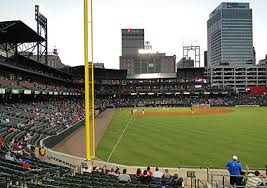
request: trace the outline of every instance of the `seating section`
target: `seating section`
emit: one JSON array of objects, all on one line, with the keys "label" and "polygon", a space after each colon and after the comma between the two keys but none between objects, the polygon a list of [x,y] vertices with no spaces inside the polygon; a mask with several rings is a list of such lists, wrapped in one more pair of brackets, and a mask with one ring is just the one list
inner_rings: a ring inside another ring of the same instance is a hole
[{"label": "seating section", "polygon": [[30,145],[39,145],[40,140],[44,138],[58,133],[70,126],[83,119],[83,104],[82,100],[78,100],[74,102],[73,100],[60,100],[58,101],[50,101],[27,104],[0,105],[0,136],[5,140],[4,145],[8,150],[9,144],[13,141],[23,141],[24,137],[28,134],[29,140]]},{"label": "seating section", "polygon": [[[44,162],[34,157],[35,155],[35,147],[40,145],[40,140],[44,139],[45,137],[57,134],[69,127],[82,120],[84,115],[83,99],[58,99],[56,100],[52,100],[37,102],[6,104],[0,105],[0,155],[2,159],[0,161],[0,187],[7,187],[3,185],[21,186],[31,180],[42,179],[45,177],[50,178],[54,176],[60,176],[72,173],[71,169]],[[29,167],[25,168],[24,165],[25,161],[29,161]]]},{"label": "seating section", "polygon": [[[96,173],[86,173],[82,174],[76,174],[75,176],[71,176],[67,175],[62,177],[56,177],[53,179],[47,180],[41,181],[43,182],[30,183],[29,182],[28,187],[32,188],[39,187],[46,187],[57,188],[61,187],[76,188],[157,188],[161,183],[161,179],[157,178],[152,178],[152,181],[148,184],[143,184],[139,181],[138,177],[133,176],[135,175],[130,175],[131,179],[131,182],[119,182],[117,176],[109,176],[104,174]],[[167,179],[167,184],[170,184],[171,180],[172,179]]]}]

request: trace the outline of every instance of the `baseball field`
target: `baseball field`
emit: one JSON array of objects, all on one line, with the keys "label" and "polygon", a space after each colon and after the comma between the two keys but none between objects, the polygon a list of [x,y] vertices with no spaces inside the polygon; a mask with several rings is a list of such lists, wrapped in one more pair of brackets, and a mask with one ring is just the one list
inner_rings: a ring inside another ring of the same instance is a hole
[{"label": "baseball field", "polygon": [[114,113],[112,120],[97,148],[97,157],[103,160],[116,163],[128,165],[147,166],[162,166],[167,167],[192,166],[213,167],[220,168],[224,167],[227,161],[234,155],[238,156],[243,166],[247,165],[252,168],[263,168],[267,163],[267,144],[266,140],[267,130],[267,108],[259,107],[240,107],[236,108],[229,108],[209,109],[192,112],[190,108],[146,108],[144,112],[142,110],[132,113],[130,108],[117,109]]}]

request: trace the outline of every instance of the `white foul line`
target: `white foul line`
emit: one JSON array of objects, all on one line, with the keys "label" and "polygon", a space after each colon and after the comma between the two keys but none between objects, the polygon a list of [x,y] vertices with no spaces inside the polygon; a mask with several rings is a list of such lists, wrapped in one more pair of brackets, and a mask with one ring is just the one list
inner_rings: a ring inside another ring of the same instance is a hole
[{"label": "white foul line", "polygon": [[109,161],[112,155],[120,141],[123,135],[128,127],[131,120],[133,116],[133,114],[128,121],[124,129],[117,142],[110,154],[107,160],[107,163]]}]

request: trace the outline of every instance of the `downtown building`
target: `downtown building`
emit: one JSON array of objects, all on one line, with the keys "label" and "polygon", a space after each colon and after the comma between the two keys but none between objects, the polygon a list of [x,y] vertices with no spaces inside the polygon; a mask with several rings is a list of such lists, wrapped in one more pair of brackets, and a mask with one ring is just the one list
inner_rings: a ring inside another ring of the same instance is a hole
[{"label": "downtown building", "polygon": [[150,49],[145,49],[144,29],[122,29],[122,54],[120,57],[120,70],[127,70],[127,75],[133,75],[151,73],[176,73],[176,56],[167,56],[163,53],[154,52]]},{"label": "downtown building", "polygon": [[207,23],[207,44],[208,48],[207,55],[207,59],[206,76],[209,80],[212,86],[225,87],[230,87],[234,89],[238,92],[243,91],[252,86],[266,86],[267,74],[266,75],[267,70],[265,65],[256,65],[255,55],[255,51],[253,47],[253,31],[252,10],[250,7],[249,3],[237,3],[223,2],[212,12],[210,14]]},{"label": "downtown building", "polygon": [[221,3],[209,16],[209,20],[207,21],[208,55],[208,65],[225,65],[248,64],[255,64],[253,52],[253,37],[252,14],[252,10],[249,6],[249,3]]}]

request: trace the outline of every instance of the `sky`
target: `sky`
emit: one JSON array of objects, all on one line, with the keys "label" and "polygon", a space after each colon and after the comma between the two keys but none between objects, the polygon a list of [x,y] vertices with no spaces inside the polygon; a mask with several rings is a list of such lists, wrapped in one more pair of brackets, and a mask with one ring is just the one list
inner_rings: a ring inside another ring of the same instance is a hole
[{"label": "sky", "polygon": [[[203,53],[207,48],[207,32],[206,25],[209,15],[222,1],[218,0],[93,0],[94,46],[94,62],[104,63],[106,68],[119,68],[119,57],[121,54],[121,28],[145,28],[145,41],[150,41],[153,50],[160,52],[164,52],[168,55],[176,55],[178,62],[182,57],[183,45],[200,45],[201,51],[201,64],[204,65]],[[0,11],[0,21],[13,20],[21,20],[36,31],[36,22],[34,16],[34,8],[35,4],[40,4],[41,13],[48,18],[48,43],[49,51],[51,51],[56,47],[63,63],[71,66],[75,66],[84,64],[83,26],[83,0],[1,0]],[[266,21],[267,17],[266,4],[266,0],[240,0],[235,2],[249,2],[253,12],[253,22],[254,44],[256,51],[256,57],[257,61],[264,58],[267,53],[267,33]],[[233,2],[228,0],[224,0],[224,2]]]}]

